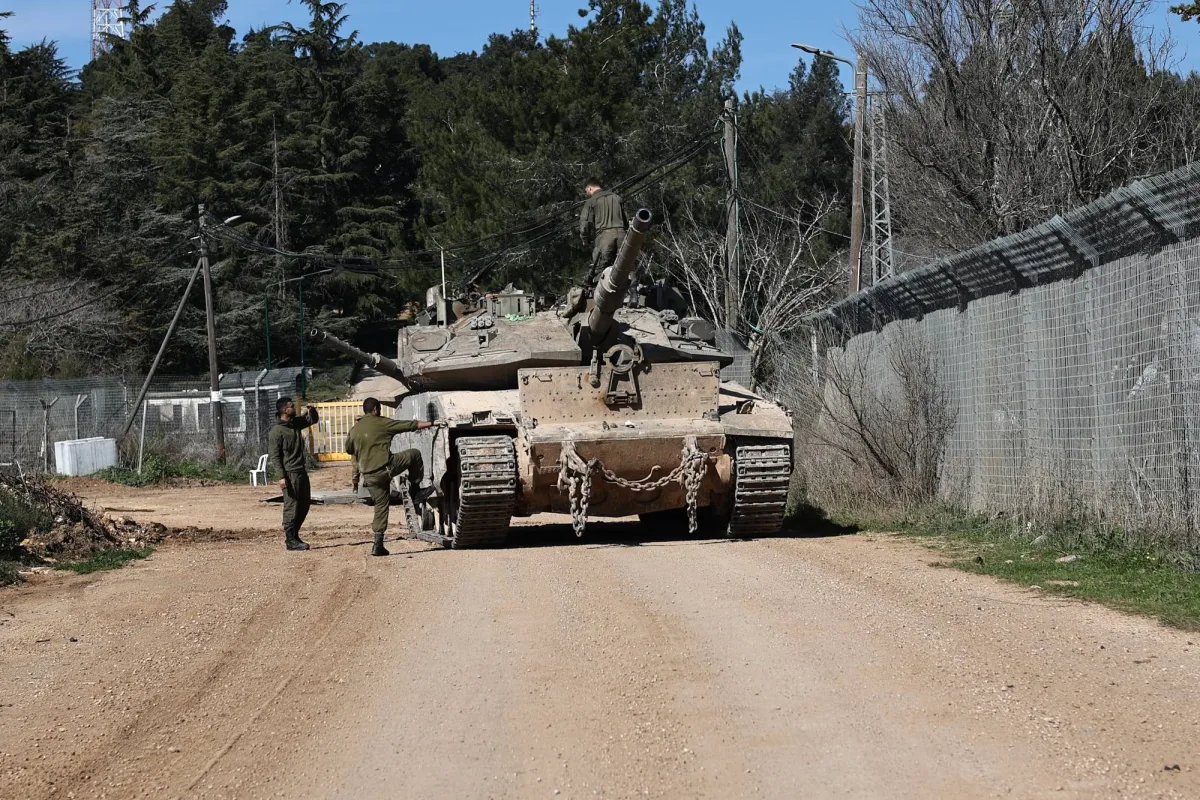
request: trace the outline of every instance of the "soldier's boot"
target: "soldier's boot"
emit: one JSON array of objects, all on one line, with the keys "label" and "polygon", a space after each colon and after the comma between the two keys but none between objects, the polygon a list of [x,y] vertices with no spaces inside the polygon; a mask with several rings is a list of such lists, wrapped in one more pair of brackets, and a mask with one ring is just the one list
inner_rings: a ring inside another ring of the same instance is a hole
[{"label": "soldier's boot", "polygon": [[385,533],[374,533],[374,545],[371,554],[373,556],[388,556],[390,553],[384,546],[383,542]]},{"label": "soldier's boot", "polygon": [[410,496],[415,504],[427,504],[430,499],[437,496],[437,490],[435,486],[417,487],[410,485]]},{"label": "soldier's boot", "polygon": [[296,530],[289,528],[285,530],[285,541],[286,549],[290,551],[305,551],[309,550],[309,545],[300,539]]}]

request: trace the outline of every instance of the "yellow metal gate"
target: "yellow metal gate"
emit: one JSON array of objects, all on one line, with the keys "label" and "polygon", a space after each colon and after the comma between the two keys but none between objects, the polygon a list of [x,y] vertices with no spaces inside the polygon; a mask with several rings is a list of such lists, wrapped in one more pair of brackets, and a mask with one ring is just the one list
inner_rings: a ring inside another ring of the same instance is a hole
[{"label": "yellow metal gate", "polygon": [[[363,414],[361,402],[325,402],[314,403],[320,418],[318,424],[308,429],[309,433],[309,448],[319,461],[350,461],[350,456],[344,452],[344,444],[349,430]],[[396,410],[384,405],[381,409],[381,415],[391,419],[394,415]]]}]

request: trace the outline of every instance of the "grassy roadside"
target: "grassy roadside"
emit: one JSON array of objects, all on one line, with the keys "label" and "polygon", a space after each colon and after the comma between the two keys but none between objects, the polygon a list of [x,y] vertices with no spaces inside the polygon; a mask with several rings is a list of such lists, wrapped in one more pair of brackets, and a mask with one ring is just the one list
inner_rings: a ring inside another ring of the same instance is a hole
[{"label": "grassy roadside", "polygon": [[232,483],[246,482],[248,473],[241,465],[231,464],[205,463],[164,459],[156,455],[150,455],[145,458],[141,475],[133,467],[109,467],[94,473],[91,477],[133,487],[143,487],[164,483],[174,479],[193,479]]},{"label": "grassy roadside", "polygon": [[98,552],[86,560],[56,564],[55,569],[70,571],[80,574],[88,574],[99,571],[111,570],[121,568],[131,561],[146,558],[153,552],[153,547],[147,547],[138,549],[116,548]]},{"label": "grassy roadside", "polygon": [[1131,545],[1120,531],[1061,525],[1036,528],[1020,526],[1006,520],[937,509],[921,509],[897,517],[842,519],[864,530],[898,531],[943,554],[933,564],[989,575],[1057,595],[1096,602],[1120,610],[1150,616],[1165,624],[1187,630],[1200,630],[1200,577],[1196,556],[1154,545]]}]

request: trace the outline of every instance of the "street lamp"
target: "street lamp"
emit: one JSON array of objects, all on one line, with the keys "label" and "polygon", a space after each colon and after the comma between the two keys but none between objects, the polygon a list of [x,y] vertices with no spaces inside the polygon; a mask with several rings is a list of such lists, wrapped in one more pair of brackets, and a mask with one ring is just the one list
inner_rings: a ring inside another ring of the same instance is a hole
[{"label": "street lamp", "polygon": [[792,47],[814,56],[823,56],[846,64],[854,69],[856,102],[856,109],[854,131],[854,140],[851,234],[849,273],[849,291],[853,293],[859,291],[861,280],[861,264],[863,233],[863,215],[862,200],[864,129],[866,108],[867,84],[867,70],[865,60],[860,53],[857,62],[836,55],[830,51],[803,44],[791,44]]}]

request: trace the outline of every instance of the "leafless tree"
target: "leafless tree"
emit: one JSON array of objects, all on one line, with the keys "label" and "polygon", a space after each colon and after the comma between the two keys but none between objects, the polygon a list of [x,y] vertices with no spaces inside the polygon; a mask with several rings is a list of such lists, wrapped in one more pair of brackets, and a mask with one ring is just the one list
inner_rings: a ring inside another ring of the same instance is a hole
[{"label": "leafless tree", "polygon": [[[1170,41],[1154,37],[1146,19],[1151,0],[863,0],[855,43],[887,95],[892,156],[892,189],[896,214],[903,229],[952,251],[1027,228],[1069,207],[1085,203],[1137,177],[1181,164],[1195,143],[1195,110],[1181,106],[1177,84],[1157,79],[1170,56]],[[1183,148],[1173,132],[1191,122]]]},{"label": "leafless tree", "polygon": [[[96,373],[103,371],[105,353],[111,353],[119,343],[121,327],[119,315],[112,306],[110,294],[82,280],[51,280],[45,281],[11,282],[0,284],[0,335],[40,367],[42,374],[51,374],[67,356],[77,361],[92,362]],[[10,350],[9,355],[18,355]]]},{"label": "leafless tree", "polygon": [[[812,208],[777,210],[751,205],[743,216],[740,239],[741,284],[737,288],[737,303],[744,330],[750,332],[751,374],[758,378],[766,367],[772,346],[800,328],[802,317],[828,303],[841,276],[839,267],[818,255],[817,239],[822,235],[826,218],[837,207],[833,200],[827,200]],[[725,288],[727,284],[725,261],[725,234],[699,222],[690,208],[668,223],[665,238],[666,268],[698,314],[726,328]]]}]

